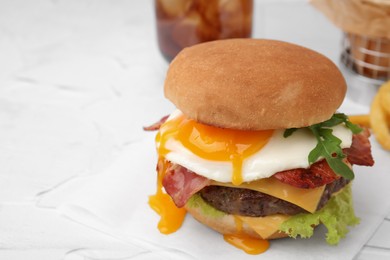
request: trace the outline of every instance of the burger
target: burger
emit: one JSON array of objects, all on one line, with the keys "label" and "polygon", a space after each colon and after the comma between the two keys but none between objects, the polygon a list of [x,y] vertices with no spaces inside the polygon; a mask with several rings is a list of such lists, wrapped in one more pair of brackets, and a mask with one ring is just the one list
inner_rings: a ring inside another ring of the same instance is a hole
[{"label": "burger", "polygon": [[161,217],[158,227],[165,234],[176,231],[180,226],[187,212],[200,222],[222,234],[226,241],[251,253],[263,252],[268,246],[267,240],[285,237],[298,237],[307,238],[313,235],[314,227],[322,223],[328,230],[326,237],[328,244],[337,244],[348,231],[348,227],[360,222],[354,213],[351,192],[351,184],[354,177],[352,165],[372,166],[374,162],[371,153],[369,131],[351,123],[346,115],[336,111],[342,103],[346,93],[346,82],[337,67],[325,56],[304,47],[280,41],[259,39],[230,39],[204,43],[187,48],[180,52],[169,66],[164,87],[164,94],[178,109],[147,130],[159,129],[156,138],[158,161],[157,167],[158,177],[156,194],[149,198],[149,204]]}]

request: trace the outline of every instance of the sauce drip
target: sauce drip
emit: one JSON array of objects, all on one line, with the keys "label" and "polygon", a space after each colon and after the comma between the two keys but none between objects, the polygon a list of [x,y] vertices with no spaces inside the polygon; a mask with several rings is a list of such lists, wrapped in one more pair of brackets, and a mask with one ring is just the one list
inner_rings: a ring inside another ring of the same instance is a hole
[{"label": "sauce drip", "polygon": [[167,168],[167,164],[161,156],[158,162],[158,169],[157,190],[155,195],[149,196],[149,204],[152,209],[160,216],[160,220],[158,224],[158,228],[161,233],[165,234],[169,234],[174,232],[178,230],[181,226],[184,220],[186,214],[186,210],[183,208],[177,208],[173,201],[169,195],[163,192],[162,181]]},{"label": "sauce drip", "polygon": [[247,235],[242,232],[243,225],[242,221],[238,217],[234,217],[236,225],[237,233],[235,234],[225,234],[224,236],[224,240],[235,247],[244,251],[249,254],[256,255],[256,254],[260,254],[266,251],[269,247],[269,241],[267,240],[253,238]]},{"label": "sauce drip", "polygon": [[220,128],[202,124],[190,119],[185,118],[182,114],[166,122],[161,128],[156,140],[159,145],[158,152],[160,156],[166,155],[169,151],[166,146],[167,142],[171,137],[182,143],[182,145],[193,153],[202,158],[215,161],[230,161],[233,167],[232,182],[235,185],[239,185],[243,182],[242,171],[243,160],[262,149],[267,143],[273,134],[273,130],[250,131]]}]

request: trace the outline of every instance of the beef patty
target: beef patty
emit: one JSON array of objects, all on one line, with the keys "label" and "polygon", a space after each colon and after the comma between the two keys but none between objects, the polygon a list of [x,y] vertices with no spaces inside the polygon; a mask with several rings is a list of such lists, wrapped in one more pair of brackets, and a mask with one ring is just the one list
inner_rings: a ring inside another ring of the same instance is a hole
[{"label": "beef patty", "polygon": [[[236,215],[256,217],[262,217],[277,214],[294,215],[300,213],[307,213],[307,211],[296,205],[278,198],[256,191],[247,189],[218,186],[208,186],[199,191],[199,192],[204,201],[215,208],[226,213]],[[350,182],[342,177],[327,185],[317,207],[317,210],[321,209],[328,201],[333,193],[337,192]]]}]

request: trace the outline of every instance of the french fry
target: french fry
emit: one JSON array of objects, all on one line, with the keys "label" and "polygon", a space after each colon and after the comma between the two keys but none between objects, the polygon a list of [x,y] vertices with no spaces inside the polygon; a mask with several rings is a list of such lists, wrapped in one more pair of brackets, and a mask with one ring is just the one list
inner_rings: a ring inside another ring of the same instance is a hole
[{"label": "french fry", "polygon": [[381,86],[379,90],[378,94],[380,97],[380,102],[382,107],[386,112],[389,116],[390,114],[390,81],[388,81],[388,82]]},{"label": "french fry", "polygon": [[386,119],[387,119],[387,115],[381,103],[381,97],[379,93],[378,91],[378,93],[375,97],[371,105],[370,118],[370,124],[376,138],[383,148],[387,150],[390,150],[390,135],[389,124]]},{"label": "french fry", "polygon": [[370,128],[370,115],[352,115],[348,116],[349,119],[352,123],[360,125],[366,127]]}]

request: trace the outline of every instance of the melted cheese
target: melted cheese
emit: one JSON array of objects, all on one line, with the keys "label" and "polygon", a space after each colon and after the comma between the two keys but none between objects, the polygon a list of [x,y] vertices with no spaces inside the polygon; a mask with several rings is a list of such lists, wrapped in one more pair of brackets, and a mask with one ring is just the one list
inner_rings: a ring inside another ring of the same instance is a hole
[{"label": "melted cheese", "polygon": [[312,213],[315,212],[322,195],[326,185],[313,189],[303,189],[297,188],[287,184],[281,182],[274,178],[268,178],[248,183],[243,183],[239,186],[236,186],[231,183],[225,183],[213,181],[211,185],[223,186],[227,187],[240,188],[244,188],[253,190],[261,192],[270,195],[297,205],[302,208]]},{"label": "melted cheese", "polygon": [[258,239],[251,237],[243,232],[242,233],[244,221],[238,216],[233,216],[235,221],[236,227],[236,233],[234,234],[224,234],[223,236],[225,241],[239,249],[240,249],[246,252],[246,253],[254,255],[262,253],[266,251],[269,247],[269,241],[262,239]]},{"label": "melted cheese", "polygon": [[[269,241],[265,240],[277,232],[279,232],[280,225],[291,217],[284,215],[279,214],[270,216],[262,217],[248,217],[233,215],[236,225],[236,234],[226,234],[223,236],[225,241],[234,246],[244,251],[249,254],[259,254],[264,252],[268,249],[269,245]],[[250,236],[242,232],[244,224],[248,226],[254,230],[262,239],[257,239]]]},{"label": "melted cheese", "polygon": [[279,228],[282,223],[288,219],[289,219],[289,216],[279,214],[275,214],[277,215],[273,215],[264,217],[255,217],[235,216],[240,219],[241,219],[241,221],[249,226],[258,234],[264,239],[268,238],[275,233],[279,231]]}]

